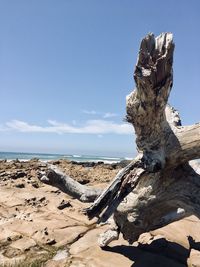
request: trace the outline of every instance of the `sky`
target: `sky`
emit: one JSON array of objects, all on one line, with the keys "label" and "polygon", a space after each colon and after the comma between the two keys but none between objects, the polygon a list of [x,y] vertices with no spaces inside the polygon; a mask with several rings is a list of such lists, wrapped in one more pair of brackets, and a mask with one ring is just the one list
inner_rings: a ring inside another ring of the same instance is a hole
[{"label": "sky", "polygon": [[117,156],[134,156],[136,152],[134,131],[131,125],[124,122],[126,104],[124,99],[134,88],[133,72],[141,39],[150,31],[157,35],[163,32],[172,32],[174,36],[175,47],[174,58],[174,83],[169,101],[180,112],[183,124],[192,124],[199,121],[200,117],[199,107],[200,91],[199,84],[200,62],[200,18],[199,14],[200,6],[200,0],[170,0],[166,1],[156,0],[151,1],[147,0],[33,0],[0,0],[0,151],[35,152]]}]

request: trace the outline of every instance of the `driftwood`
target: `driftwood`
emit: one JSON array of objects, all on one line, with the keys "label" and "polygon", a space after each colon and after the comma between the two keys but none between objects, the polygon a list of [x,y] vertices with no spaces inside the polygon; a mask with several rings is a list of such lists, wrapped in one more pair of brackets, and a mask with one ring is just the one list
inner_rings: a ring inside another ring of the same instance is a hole
[{"label": "driftwood", "polygon": [[101,189],[94,188],[84,185],[83,185],[76,181],[72,178],[66,175],[62,172],[56,168],[52,166],[50,166],[48,171],[47,171],[44,176],[42,172],[40,175],[40,181],[41,181],[46,184],[54,186],[58,188],[65,193],[75,198],[76,198],[82,202],[92,202],[99,196],[102,191]]},{"label": "driftwood", "polygon": [[[134,77],[136,84],[136,88],[127,98],[127,121],[133,125],[136,135],[136,142],[138,150],[138,156],[126,169],[118,182],[114,181],[97,199],[94,203],[87,211],[89,217],[100,216],[100,220],[106,220],[114,211],[114,218],[117,228],[113,229],[113,239],[116,239],[116,232],[122,232],[123,236],[131,243],[135,241],[141,233],[161,227],[171,222],[179,219],[191,214],[200,215],[200,177],[191,167],[188,163],[189,160],[200,158],[200,124],[196,124],[191,126],[181,126],[181,121],[178,112],[167,104],[168,99],[173,81],[173,72],[172,68],[174,45],[171,33],[165,33],[155,38],[153,34],[149,34],[142,40],[137,63],[135,68]],[[110,232],[105,234],[101,239],[102,247],[112,240]]]},{"label": "driftwood", "polygon": [[[105,221],[113,214],[115,224],[112,229],[103,234],[100,239],[100,245],[104,246],[114,239],[118,239],[119,231],[131,243],[135,241],[141,233],[158,228],[191,214],[200,215],[200,177],[189,164],[188,161],[195,159],[200,158],[200,124],[196,124],[191,126],[181,126],[181,121],[178,112],[167,104],[173,81],[173,69],[172,71],[174,44],[171,33],[164,33],[155,38],[153,34],[149,34],[142,40],[134,74],[134,78],[136,83],[136,88],[131,94],[127,96],[127,113],[126,120],[133,125],[135,130],[138,155],[130,164],[119,172],[113,182],[98,196],[100,190],[90,194],[98,197],[86,211],[87,215],[91,218],[98,215],[100,221]],[[69,193],[81,199],[81,193],[86,194],[80,189],[77,194],[78,183],[72,186],[73,182],[70,180],[71,185],[69,187],[68,182],[63,182],[63,175],[57,175],[57,182],[50,183],[59,185],[60,181],[65,192]]]}]

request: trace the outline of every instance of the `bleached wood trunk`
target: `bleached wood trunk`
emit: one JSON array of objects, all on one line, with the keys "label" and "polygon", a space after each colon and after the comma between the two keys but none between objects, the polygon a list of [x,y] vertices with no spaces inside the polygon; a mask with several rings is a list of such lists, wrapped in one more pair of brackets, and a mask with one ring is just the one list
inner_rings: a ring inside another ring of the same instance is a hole
[{"label": "bleached wood trunk", "polygon": [[100,242],[101,246],[107,245],[112,239],[117,239],[117,233],[122,232],[123,236],[131,243],[135,241],[141,233],[158,228],[183,217],[191,214],[200,215],[200,177],[192,168],[188,163],[189,160],[200,158],[200,124],[196,124],[191,126],[181,126],[181,121],[178,112],[167,104],[173,81],[173,69],[172,71],[174,44],[171,33],[164,33],[155,38],[153,34],[149,34],[142,40],[134,74],[134,78],[136,83],[136,88],[131,94],[127,96],[127,121],[132,124],[135,130],[138,155],[134,161],[128,166],[121,173],[97,199],[94,203],[87,211],[89,217],[99,216],[99,221],[105,221],[114,211],[114,218],[116,227],[102,235]]}]

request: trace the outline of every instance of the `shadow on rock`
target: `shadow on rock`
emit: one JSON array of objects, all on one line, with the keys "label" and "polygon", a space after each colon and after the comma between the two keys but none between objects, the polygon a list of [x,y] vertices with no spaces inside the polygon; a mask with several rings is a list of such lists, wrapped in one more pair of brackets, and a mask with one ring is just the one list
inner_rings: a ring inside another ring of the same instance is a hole
[{"label": "shadow on rock", "polygon": [[[115,253],[121,254],[128,258],[134,262],[131,266],[132,267],[183,267],[187,266],[187,260],[190,253],[190,249],[186,249],[186,248],[174,242],[167,241],[164,237],[159,239],[155,240],[150,244],[140,244],[136,247],[132,246],[120,245],[122,246],[105,247],[104,250]],[[193,239],[193,246],[198,245]]]}]

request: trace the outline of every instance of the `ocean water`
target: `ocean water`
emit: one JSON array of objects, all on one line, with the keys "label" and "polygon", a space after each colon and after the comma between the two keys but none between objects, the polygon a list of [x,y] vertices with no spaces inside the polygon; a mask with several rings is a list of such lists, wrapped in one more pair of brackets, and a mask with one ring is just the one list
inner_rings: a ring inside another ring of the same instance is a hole
[{"label": "ocean water", "polygon": [[32,153],[12,152],[0,152],[0,160],[4,159],[11,160],[20,159],[18,160],[26,161],[35,158],[37,158],[43,161],[47,161],[61,159],[66,159],[75,161],[80,162],[87,161],[91,161],[95,162],[102,161],[106,163],[111,163],[118,162],[125,159],[129,159],[130,158],[116,157],[97,156],[91,155],[74,155],[60,154],[56,154],[36,153]]}]

